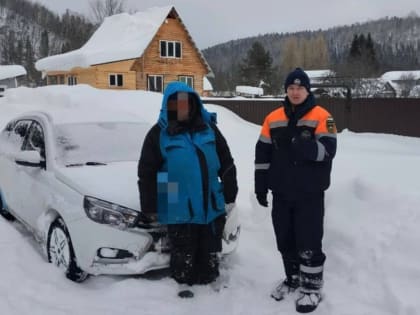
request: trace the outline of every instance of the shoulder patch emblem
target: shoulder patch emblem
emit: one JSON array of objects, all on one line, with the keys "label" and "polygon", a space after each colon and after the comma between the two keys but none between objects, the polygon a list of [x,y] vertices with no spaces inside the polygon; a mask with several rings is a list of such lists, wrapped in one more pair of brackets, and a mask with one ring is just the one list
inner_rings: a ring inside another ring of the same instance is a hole
[{"label": "shoulder patch emblem", "polygon": [[337,133],[336,125],[334,120],[332,116],[329,116],[326,121],[326,127],[329,133]]}]

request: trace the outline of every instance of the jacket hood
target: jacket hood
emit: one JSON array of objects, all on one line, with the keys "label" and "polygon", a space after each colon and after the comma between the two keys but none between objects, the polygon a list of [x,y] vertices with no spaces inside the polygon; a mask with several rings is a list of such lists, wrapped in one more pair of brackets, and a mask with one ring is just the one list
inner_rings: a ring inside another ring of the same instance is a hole
[{"label": "jacket hood", "polygon": [[201,99],[197,92],[196,92],[186,84],[181,82],[176,81],[168,84],[163,95],[163,97],[158,123],[162,129],[167,129],[168,125],[168,117],[167,104],[169,96],[176,93],[181,92],[185,92],[194,95],[197,101],[201,115],[202,120],[206,123],[216,123],[216,113],[211,113],[207,111],[204,107]]}]

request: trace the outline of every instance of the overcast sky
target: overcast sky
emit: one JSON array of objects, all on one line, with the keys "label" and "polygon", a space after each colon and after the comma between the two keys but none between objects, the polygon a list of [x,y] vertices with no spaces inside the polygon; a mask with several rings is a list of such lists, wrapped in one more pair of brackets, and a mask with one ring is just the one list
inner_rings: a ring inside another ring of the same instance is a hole
[{"label": "overcast sky", "polygon": [[[150,7],[159,6],[174,5],[197,45],[201,49],[231,40],[262,34],[276,32],[280,33],[307,30],[325,29],[333,26],[344,25],[371,20],[387,16],[407,16],[412,10],[420,16],[420,0],[349,0],[345,1],[329,0],[300,0],[294,1],[272,0],[136,0],[125,0],[128,8],[134,10],[144,10]],[[43,4],[55,11],[62,13],[68,8],[90,17],[89,0],[32,0]]]}]

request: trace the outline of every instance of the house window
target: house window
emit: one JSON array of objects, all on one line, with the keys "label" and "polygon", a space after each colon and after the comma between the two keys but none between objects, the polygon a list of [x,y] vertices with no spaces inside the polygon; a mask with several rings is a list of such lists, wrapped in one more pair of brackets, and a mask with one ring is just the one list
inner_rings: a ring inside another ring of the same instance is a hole
[{"label": "house window", "polygon": [[114,87],[122,87],[123,85],[123,75],[121,74],[110,74],[109,77],[109,86]]},{"label": "house window", "polygon": [[[47,84],[50,85],[61,84],[65,84],[65,76],[63,75],[58,75],[56,76],[48,76],[47,79]],[[69,80],[68,83],[70,86]]]},{"label": "house window", "polygon": [[57,80],[57,76],[48,76],[48,84],[50,85],[54,85],[58,83]]},{"label": "house window", "polygon": [[163,58],[181,58],[182,53],[181,52],[181,42],[177,41],[166,41],[162,40],[161,42],[160,40],[160,56]]},{"label": "house window", "polygon": [[179,81],[184,83],[189,86],[189,87],[194,88],[194,85],[193,76],[179,76]]},{"label": "house window", "polygon": [[163,92],[163,76],[157,75],[149,75],[148,78],[148,90],[150,91],[159,92]]},{"label": "house window", "polygon": [[75,76],[70,76],[66,79],[68,80],[68,85],[77,85],[77,77]]}]

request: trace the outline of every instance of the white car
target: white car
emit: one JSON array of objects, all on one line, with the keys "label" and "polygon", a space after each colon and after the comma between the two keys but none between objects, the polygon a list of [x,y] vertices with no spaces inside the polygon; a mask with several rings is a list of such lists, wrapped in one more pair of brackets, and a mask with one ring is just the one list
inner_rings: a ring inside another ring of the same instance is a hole
[{"label": "white car", "polygon": [[[143,139],[151,125],[128,118],[99,119],[100,113],[94,117],[74,118],[68,114],[49,112],[32,112],[20,116],[8,123],[0,136],[0,210],[3,216],[10,219],[16,218],[34,233],[49,261],[63,268],[68,278],[78,282],[85,280],[89,274],[140,274],[151,270],[169,267],[169,246],[165,227],[143,224],[139,218],[140,212],[137,178],[137,166]],[[223,254],[229,254],[236,248],[240,229],[237,210],[233,209],[228,215],[224,233]]]}]

